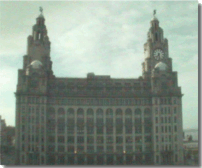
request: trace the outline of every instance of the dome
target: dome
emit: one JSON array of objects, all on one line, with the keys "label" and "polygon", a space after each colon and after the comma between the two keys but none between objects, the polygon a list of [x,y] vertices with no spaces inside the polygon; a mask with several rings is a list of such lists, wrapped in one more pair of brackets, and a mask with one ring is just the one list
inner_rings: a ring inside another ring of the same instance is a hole
[{"label": "dome", "polygon": [[157,17],[156,16],[152,16],[154,17],[150,20],[153,21],[158,21]]},{"label": "dome", "polygon": [[31,63],[30,65],[33,67],[31,68],[37,69],[41,68],[42,64],[39,60],[36,60],[32,62]]},{"label": "dome", "polygon": [[158,70],[163,71],[167,70],[167,65],[165,64],[166,63],[160,62],[155,65],[155,69],[160,69]]}]

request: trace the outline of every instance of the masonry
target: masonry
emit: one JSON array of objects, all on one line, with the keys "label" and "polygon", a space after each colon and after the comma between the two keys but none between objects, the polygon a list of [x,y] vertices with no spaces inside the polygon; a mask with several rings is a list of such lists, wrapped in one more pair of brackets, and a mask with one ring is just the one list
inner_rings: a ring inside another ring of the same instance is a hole
[{"label": "masonry", "polygon": [[50,55],[50,43],[46,28],[44,15],[42,13],[36,18],[36,23],[33,27],[32,35],[28,36],[28,42],[27,53],[23,58],[23,68],[18,70],[18,81],[16,93],[16,164],[25,165],[76,165],[78,164],[95,165],[178,165],[183,164],[183,155],[182,106],[182,93],[177,81],[177,72],[172,71],[172,60],[169,56],[168,47],[168,41],[163,34],[163,30],[159,25],[159,21],[155,15],[150,22],[151,25],[147,34],[147,40],[144,46],[144,54],[145,60],[142,64],[142,74],[139,78],[127,79],[111,78],[111,76],[101,75],[97,75],[93,73],[88,73],[86,78],[59,78],[54,75],[52,68],[52,63]]}]

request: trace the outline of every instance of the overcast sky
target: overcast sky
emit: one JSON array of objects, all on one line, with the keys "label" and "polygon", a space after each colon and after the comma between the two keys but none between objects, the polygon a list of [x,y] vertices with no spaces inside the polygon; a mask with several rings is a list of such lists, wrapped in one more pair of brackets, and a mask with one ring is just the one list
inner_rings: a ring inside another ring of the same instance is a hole
[{"label": "overcast sky", "polygon": [[22,68],[23,57],[26,53],[27,43],[27,38],[32,32],[32,26],[34,25],[39,14],[39,6],[42,6],[44,10],[45,22],[48,31],[48,35],[51,42],[51,58],[53,62],[53,68],[54,74],[58,77],[86,77],[88,72],[93,72],[97,75],[109,75],[113,78],[137,78],[142,75],[142,62],[144,61],[143,46],[147,39],[147,34],[154,9],[157,10],[157,17],[160,22],[160,26],[164,31],[164,38],[168,38],[169,48],[169,55],[173,60],[173,70],[178,72],[178,84],[182,87],[183,99],[183,125],[185,129],[190,128],[198,128],[198,6],[197,1],[187,2],[177,2],[173,1],[169,2],[158,1],[144,2],[126,1],[80,2],[82,1],[68,2],[4,2],[0,1],[0,59],[1,63],[0,70],[0,103],[1,109],[0,114],[6,121],[7,125],[15,125],[15,93],[17,82],[17,70]]}]

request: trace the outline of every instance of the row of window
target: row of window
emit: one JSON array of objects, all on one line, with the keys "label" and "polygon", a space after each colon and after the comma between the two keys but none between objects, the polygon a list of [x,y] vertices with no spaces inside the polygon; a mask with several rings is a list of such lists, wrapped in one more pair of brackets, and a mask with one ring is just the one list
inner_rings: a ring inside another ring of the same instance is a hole
[{"label": "row of window", "polygon": [[[128,108],[125,110],[125,113],[122,112],[124,111],[120,108],[119,108],[115,110],[115,115],[118,117],[122,117],[124,113],[127,117],[127,115],[132,116],[132,112],[136,113],[134,114],[137,115],[141,115],[142,110],[139,108],[137,108],[133,111],[132,109]],[[114,114],[113,109],[109,108],[106,111],[100,108],[99,107],[96,111],[96,116],[99,117],[103,117],[105,111],[105,115],[111,117],[109,116],[113,117]],[[83,108],[79,108],[76,110],[77,112],[77,117],[79,118],[83,118],[84,116],[84,110]],[[75,115],[75,110],[73,108],[69,108],[68,110],[67,108],[67,113],[68,117],[73,117]],[[64,117],[65,111],[65,109],[64,108],[60,108],[57,110],[58,116],[59,117]],[[56,115],[55,110],[52,106],[52,108],[49,108],[47,112],[50,115],[48,116]],[[93,116],[94,114],[94,110],[91,108],[89,108],[85,111],[87,112],[87,116]],[[147,115],[151,115],[151,110],[149,108],[145,108],[144,110],[144,114]]]},{"label": "row of window", "polygon": [[[123,99],[119,98],[111,99],[78,99],[60,98],[49,98],[48,101],[49,104],[61,104],[76,105],[96,105],[94,104],[101,105],[145,105],[152,104],[152,103],[151,99]],[[42,103],[42,104],[47,102],[46,101],[44,97],[28,97],[26,101],[26,97],[22,96],[18,99],[18,102],[25,103],[35,104]],[[173,100],[170,98],[159,98],[161,99],[156,98],[154,102],[154,104],[166,104],[164,105],[171,104],[180,104],[180,100],[178,103],[176,98],[173,99]]]},{"label": "row of window", "polygon": [[[107,136],[106,139],[102,136],[97,136],[96,139],[96,143],[105,143],[103,142],[110,143],[123,143],[124,138],[122,137],[124,136],[116,136],[115,140],[113,137],[114,136]],[[67,139],[67,143],[83,143],[85,142],[84,139],[85,139],[84,136],[77,136],[77,142],[75,136],[68,136]],[[136,136],[133,141],[133,137],[131,136],[126,136],[125,138],[125,142],[128,143],[136,142],[137,143],[142,142],[142,136]],[[87,144],[88,143],[94,143],[95,141],[94,136],[88,136],[86,139]],[[57,142],[60,143],[65,143],[65,136],[58,136],[57,138]],[[56,141],[56,137],[54,136],[48,136],[48,142],[51,143],[55,143]],[[151,142],[152,140],[151,136],[145,136],[144,139],[145,142]]]},{"label": "row of window", "polygon": [[[144,154],[144,158],[143,159],[143,154],[129,155],[121,156],[111,155],[109,154],[105,156],[101,155],[95,156],[97,155],[89,156],[80,155],[74,156],[66,156],[61,154],[60,156],[55,155],[53,154],[49,154],[46,160],[46,165],[74,165],[72,164],[79,165],[77,164],[82,165],[86,164],[89,165],[104,165],[105,163],[110,165],[114,165],[114,164],[118,165],[122,165],[124,164],[128,165],[133,164],[152,164],[152,158],[151,154]],[[26,156],[27,159],[25,160],[25,155],[21,155],[21,159],[22,163],[32,165],[41,165],[45,164],[45,160],[44,156],[39,157],[38,155],[37,158],[39,160],[32,159],[37,157],[33,154],[29,154],[29,156]],[[105,157],[106,159],[106,160],[104,159]],[[96,161],[95,159],[96,157]]]},{"label": "row of window", "polygon": [[[123,127],[123,125],[116,125],[115,129],[112,128],[114,127],[106,127],[106,134],[110,134],[114,133],[119,134],[123,134],[124,129],[126,134],[139,133],[143,133],[144,130],[144,133],[151,133],[152,131],[152,129],[151,125],[145,125],[143,128],[142,125],[135,125],[135,128],[133,132],[132,126]],[[86,133],[89,134],[93,134],[95,133],[100,134],[104,134],[104,127],[102,126],[97,126],[95,130],[93,127],[87,127],[87,129]],[[76,127],[72,126],[69,126],[71,127],[67,127],[67,133],[70,134],[84,134],[84,127],[77,127],[77,130],[73,129]],[[55,133],[56,129],[55,125],[48,125],[48,132],[52,132]],[[63,126],[58,126],[57,128],[57,132],[61,133],[65,133],[65,127]]]},{"label": "row of window", "polygon": [[[177,135],[174,136],[174,138],[172,138],[172,135],[164,135],[158,136],[158,134],[156,137],[156,141],[157,143],[161,141],[162,142],[171,142],[173,139],[176,143],[177,139]],[[160,140],[160,138],[161,138],[161,139]]]},{"label": "row of window", "polygon": [[161,117],[160,120],[161,118],[160,122],[159,121],[159,117],[156,117],[155,119],[155,123],[170,123],[173,122],[171,120],[172,118],[174,123],[177,123],[177,118],[178,120],[177,116],[173,116],[175,117]]},{"label": "row of window", "polygon": [[[165,133],[169,132],[169,134],[172,130],[172,127],[170,126],[161,126],[161,133]],[[177,125],[175,125],[173,131],[176,132],[177,132]],[[159,128],[160,127],[156,126],[156,133],[159,133]]]}]

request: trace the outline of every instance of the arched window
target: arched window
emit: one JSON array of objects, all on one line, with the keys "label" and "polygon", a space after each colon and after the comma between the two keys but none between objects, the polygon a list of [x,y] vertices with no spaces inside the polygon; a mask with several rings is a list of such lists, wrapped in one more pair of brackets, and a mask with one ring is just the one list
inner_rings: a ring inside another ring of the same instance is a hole
[{"label": "arched window", "polygon": [[103,111],[100,107],[98,110],[97,108],[96,114],[97,112],[97,116],[102,117],[103,117]]},{"label": "arched window", "polygon": [[132,110],[128,108],[127,108],[125,112],[125,115],[128,117],[132,117]]},{"label": "arched window", "polygon": [[81,108],[80,107],[77,111],[77,114],[78,118],[83,118],[84,116],[84,110]]},{"label": "arched window", "polygon": [[159,34],[155,33],[155,40],[158,41],[158,35]]},{"label": "arched window", "polygon": [[65,110],[63,108],[59,108],[58,111],[58,118],[64,118],[65,114]]},{"label": "arched window", "polygon": [[109,117],[113,117],[113,110],[109,108],[109,109],[106,110],[106,116]]},{"label": "arched window", "polygon": [[151,113],[149,108],[146,108],[144,111],[144,115],[150,115]]},{"label": "arched window", "polygon": [[139,108],[135,110],[135,115],[141,115],[141,110]]},{"label": "arched window", "polygon": [[48,113],[47,114],[49,118],[55,118],[55,109],[52,107],[51,106],[48,110]]},{"label": "arched window", "polygon": [[74,109],[73,108],[69,108],[67,111],[68,118],[69,117],[74,117]]},{"label": "arched window", "polygon": [[121,109],[120,108],[116,110],[116,116],[118,117],[122,117],[123,114]]},{"label": "arched window", "polygon": [[88,110],[87,108],[87,116],[89,117],[93,117],[94,113],[93,114],[93,109],[89,108]]}]

